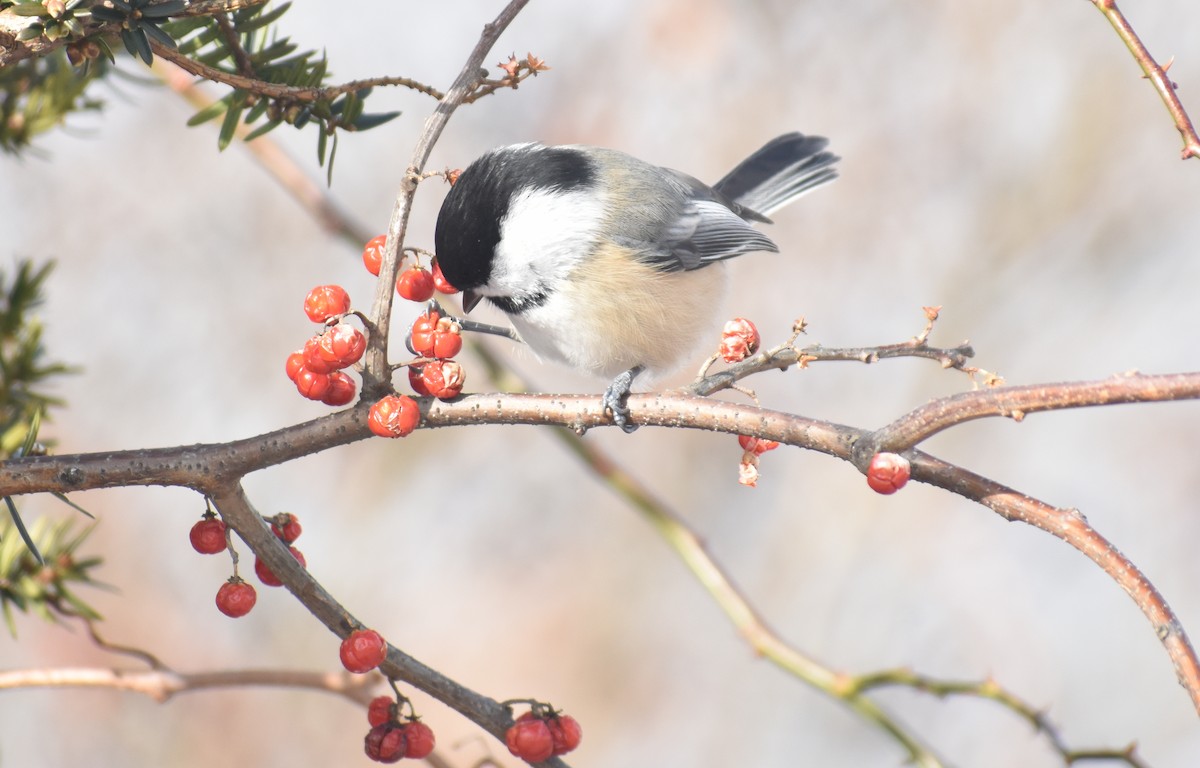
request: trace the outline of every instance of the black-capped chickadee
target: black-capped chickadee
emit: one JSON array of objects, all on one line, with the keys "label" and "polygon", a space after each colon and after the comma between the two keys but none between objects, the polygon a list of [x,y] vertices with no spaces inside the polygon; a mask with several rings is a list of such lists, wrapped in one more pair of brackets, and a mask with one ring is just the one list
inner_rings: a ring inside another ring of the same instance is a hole
[{"label": "black-capped chickadee", "polygon": [[469,311],[484,297],[506,313],[520,337],[537,355],[613,381],[605,394],[604,404],[623,431],[633,431],[624,402],[634,378],[644,372],[657,377],[679,368],[715,323],[726,284],[723,260],[752,251],[779,251],[773,241],[752,227],[752,223],[769,223],[768,215],[810,190],[835,179],[837,156],[825,150],[828,139],[791,132],[766,144],[711,187],[683,173],[647,163],[622,152],[586,146],[513,145],[489,151],[463,171],[442,204],[435,231],[435,253],[446,280],[463,291],[465,311]]}]

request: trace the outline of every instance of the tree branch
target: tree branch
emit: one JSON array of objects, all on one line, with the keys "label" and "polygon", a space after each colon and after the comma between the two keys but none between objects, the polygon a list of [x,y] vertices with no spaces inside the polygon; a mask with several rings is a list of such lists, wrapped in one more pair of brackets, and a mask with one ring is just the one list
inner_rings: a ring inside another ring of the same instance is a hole
[{"label": "tree branch", "polygon": [[[286,545],[277,538],[258,512],[254,510],[239,483],[229,483],[216,488],[210,498],[223,519],[282,582],[301,604],[333,633],[342,639],[365,625],[349,613],[290,553]],[[386,659],[379,669],[387,677],[413,685],[459,712],[501,741],[507,728],[513,723],[512,712],[497,701],[477,693],[434,670],[389,643]],[[567,764],[557,757],[538,764],[550,768],[567,768]]]},{"label": "tree branch", "polygon": [[379,676],[360,676],[342,672],[317,672],[298,670],[276,670],[256,669],[193,673],[180,673],[168,669],[128,670],[97,668],[56,668],[0,671],[0,689],[44,687],[106,688],[143,694],[162,704],[178,694],[220,688],[258,686],[304,688],[338,695],[364,706],[369,703],[380,682]]},{"label": "tree branch", "polygon": [[[367,437],[365,402],[357,407],[254,438],[229,443],[87,455],[21,458],[0,463],[0,496],[51,491],[65,492],[123,485],[179,485],[194,488],[213,498],[230,495],[230,485],[248,472]],[[1102,568],[1133,598],[1160,638],[1196,708],[1200,712],[1200,661],[1173,612],[1149,580],[1074,510],[1059,509],[913,448],[903,453],[912,463],[912,479],[934,485],[978,502],[1008,519],[1027,523],[1066,541]],[[748,434],[818,451],[865,467],[861,445],[872,445],[874,432],[765,409],[682,394],[633,395],[628,402],[635,423]],[[537,424],[565,426],[578,431],[610,423],[597,396],[491,394],[462,397],[452,402],[423,401],[425,428],[474,424]],[[1133,376],[1044,387],[1001,387],[944,398],[927,406],[935,411],[952,401],[962,406],[968,418],[977,418],[971,402],[994,403],[1012,392],[1024,411],[1200,396],[1200,390],[1187,395],[1178,387],[1198,387],[1200,373],[1158,376]],[[302,570],[280,544],[268,564],[279,577]],[[244,522],[237,529],[256,554],[267,559],[259,547],[278,540],[249,538]],[[1041,390],[1047,401],[1039,404],[1029,393]]]},{"label": "tree branch", "polygon": [[482,34],[455,81],[426,121],[402,180],[389,222],[386,242],[375,297],[369,314],[372,328],[363,362],[363,392],[382,392],[391,387],[391,369],[388,362],[387,348],[395,281],[399,267],[401,247],[404,243],[417,185],[433,148],[453,113],[474,90],[477,83],[483,79],[480,72],[483,62],[498,38],[529,0],[511,0],[494,20],[485,26]]},{"label": "tree branch", "polygon": [[1150,80],[1160,95],[1180,134],[1184,145],[1181,155],[1181,159],[1200,158],[1200,139],[1187,113],[1175,91],[1176,87],[1166,73],[1166,68],[1160,66],[1149,52],[1126,18],[1117,6],[1116,0],[1089,0],[1108,20],[1142,69],[1146,78]]}]

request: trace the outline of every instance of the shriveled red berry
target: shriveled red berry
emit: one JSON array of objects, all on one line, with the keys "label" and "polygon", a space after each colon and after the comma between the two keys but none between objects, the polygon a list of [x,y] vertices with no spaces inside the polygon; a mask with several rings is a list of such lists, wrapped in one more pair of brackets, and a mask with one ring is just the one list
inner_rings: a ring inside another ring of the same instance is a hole
[{"label": "shriveled red berry", "polygon": [[307,340],[301,351],[303,362],[302,368],[315,373],[326,374],[338,369],[336,365],[327,361],[322,357],[320,347],[321,336],[313,336]]},{"label": "shriveled red berry", "polygon": [[367,242],[364,248],[363,255],[363,260],[365,268],[373,275],[378,276],[381,268],[383,253],[387,237],[386,235],[378,235]]},{"label": "shriveled red berry", "polygon": [[404,727],[396,723],[386,722],[371,728],[364,740],[364,751],[371,760],[382,763],[395,763],[404,757],[407,747],[407,740]]},{"label": "shriveled red berry", "polygon": [[295,380],[296,388],[301,395],[312,400],[321,400],[331,387],[330,374],[314,372],[306,368],[302,368],[298,373]]},{"label": "shriveled red berry", "polygon": [[452,360],[433,360],[421,366],[421,379],[425,392],[439,399],[451,399],[460,394],[465,383],[465,371],[460,364]]},{"label": "shriveled red berry", "polygon": [[221,586],[216,596],[216,604],[219,610],[225,615],[236,618],[246,615],[255,605],[257,596],[253,586],[237,577],[233,577]]},{"label": "shriveled red berry", "polygon": [[378,696],[371,701],[368,707],[367,719],[371,726],[378,726],[393,720],[395,716],[395,700],[388,696]]},{"label": "shriveled red berry", "polygon": [[402,437],[411,433],[420,422],[420,411],[417,402],[410,397],[389,395],[384,397],[371,406],[368,416],[368,426],[374,434],[384,437]]},{"label": "shriveled red berry", "polygon": [[304,355],[303,350],[299,350],[290,354],[286,360],[285,369],[288,378],[294,382],[299,370],[304,367]]},{"label": "shriveled red berry", "polygon": [[296,516],[290,513],[283,512],[275,516],[271,520],[271,528],[276,537],[289,544],[293,543],[302,534],[302,528]]},{"label": "shriveled red berry", "polygon": [[352,401],[357,391],[355,381],[348,375],[341,371],[335,371],[327,375],[330,381],[330,386],[320,401],[331,406],[340,406],[345,405]]},{"label": "shriveled red berry", "polygon": [[435,282],[432,274],[427,270],[417,265],[403,271],[397,278],[396,287],[397,293],[403,298],[410,301],[419,302],[426,302],[433,296],[435,289]]},{"label": "shriveled red berry", "polygon": [[506,732],[506,744],[511,754],[532,763],[544,761],[554,754],[554,743],[551,731],[544,720],[536,718],[530,713],[524,713]]},{"label": "shriveled red berry", "polygon": [[344,314],[350,310],[351,303],[347,292],[339,285],[323,285],[313,288],[306,297],[304,304],[304,309],[309,318],[315,323],[325,323],[330,319]]},{"label": "shriveled red berry", "polygon": [[867,469],[867,481],[869,486],[878,493],[886,495],[896,492],[906,484],[910,476],[911,466],[909,461],[898,454],[887,452],[880,452],[873,456]]},{"label": "shriveled red berry", "polygon": [[726,362],[735,363],[745,359],[757,351],[760,344],[760,335],[752,322],[744,318],[739,317],[726,322],[723,329],[719,352],[722,357]]},{"label": "shriveled red berry", "polygon": [[739,466],[738,482],[743,485],[750,487],[756,487],[759,476],[758,463],[757,455],[751,454],[749,455],[743,454],[743,458]]},{"label": "shriveled red berry", "polygon": [[436,742],[435,736],[431,728],[422,722],[413,720],[404,725],[407,742],[407,748],[404,755],[406,758],[423,759],[433,752]]},{"label": "shriveled red berry", "polygon": [[761,455],[767,451],[776,449],[780,444],[775,441],[744,435],[739,435],[739,443],[744,451],[750,452],[756,455]]},{"label": "shriveled red berry", "polygon": [[410,340],[413,351],[422,357],[439,358],[453,358],[462,348],[461,328],[450,318],[440,317],[437,312],[427,312],[415,320],[410,332]]},{"label": "shriveled red berry", "polygon": [[197,552],[203,554],[214,554],[224,551],[227,545],[226,538],[226,527],[224,521],[207,515],[194,524],[189,533],[190,543]]},{"label": "shriveled red berry", "polygon": [[412,365],[408,367],[408,378],[410,386],[416,394],[423,396],[431,396],[432,394],[426,387],[423,377],[423,365]]},{"label": "shriveled red berry", "polygon": [[339,323],[326,330],[319,338],[317,345],[317,353],[322,360],[334,369],[346,368],[359,360],[362,356],[366,348],[366,339],[363,333],[354,326],[344,323]]},{"label": "shriveled red berry", "polygon": [[386,643],[380,634],[374,630],[368,629],[362,629],[353,631],[340,645],[340,656],[343,666],[350,672],[360,674],[368,672],[378,667],[386,657],[387,648]]},{"label": "shriveled red berry", "polygon": [[[282,581],[277,577],[261,559],[256,557],[254,567],[256,575],[265,586],[278,587],[282,585]],[[289,547],[289,550],[302,567],[306,567],[306,560],[302,553],[294,547]]]},{"label": "shriveled red berry", "polygon": [[572,716],[559,714],[546,718],[546,723],[551,733],[553,744],[553,755],[557,756],[568,753],[576,748],[582,740],[582,728]]},{"label": "shriveled red berry", "polygon": [[438,292],[449,295],[457,293],[460,291],[455,287],[445,278],[439,265],[438,261],[435,257],[432,261],[431,268],[435,288]]}]

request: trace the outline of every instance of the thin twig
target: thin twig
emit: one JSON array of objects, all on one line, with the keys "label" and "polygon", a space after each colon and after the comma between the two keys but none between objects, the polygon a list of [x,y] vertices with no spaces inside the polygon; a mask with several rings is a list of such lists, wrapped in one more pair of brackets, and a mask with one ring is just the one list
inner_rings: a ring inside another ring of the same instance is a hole
[{"label": "thin twig", "polygon": [[988,417],[1006,417],[1020,422],[1027,414],[1044,411],[1140,402],[1157,402],[1200,398],[1200,373],[1153,376],[1130,373],[1098,381],[999,387],[955,395],[935,400],[913,410],[875,432],[859,446],[857,463],[862,467],[876,451],[886,450],[896,452],[916,445],[941,431],[968,421]]},{"label": "thin twig", "polygon": [[76,687],[103,688],[141,693],[160,703],[167,701],[177,694],[220,688],[258,686],[302,688],[335,694],[362,705],[368,704],[378,687],[380,677],[353,675],[343,671],[330,673],[295,670],[253,669],[195,673],[180,673],[168,669],[128,670],[97,668],[53,668],[0,671],[0,689],[43,687]]},{"label": "thin twig", "polygon": [[305,87],[268,82],[215,68],[190,58],[175,49],[152,40],[151,45],[153,53],[198,77],[270,98],[309,102],[324,99],[331,99],[341,95],[376,86],[397,86],[411,89],[438,99],[443,97],[439,90],[407,77],[384,76],[352,81],[338,85]]},{"label": "thin twig", "polygon": [[1117,6],[1116,0],[1089,0],[1108,20],[1144,72],[1145,77],[1151,81],[1158,92],[1173,120],[1176,128],[1180,134],[1184,145],[1181,154],[1181,159],[1200,158],[1200,138],[1191,120],[1176,93],[1175,85],[1170,79],[1165,70],[1151,55],[1129,22]]},{"label": "thin twig", "polygon": [[916,673],[909,669],[895,669],[875,672],[853,678],[847,682],[848,689],[856,693],[892,686],[902,686],[944,698],[952,696],[968,696],[993,701],[1027,721],[1038,733],[1042,734],[1062,760],[1064,765],[1069,766],[1084,760],[1103,760],[1123,762],[1132,768],[1150,768],[1136,754],[1136,743],[1120,749],[1077,749],[1069,747],[1060,731],[1049,719],[1044,711],[1033,706],[1004,688],[991,678],[980,681],[954,681],[940,680]]}]

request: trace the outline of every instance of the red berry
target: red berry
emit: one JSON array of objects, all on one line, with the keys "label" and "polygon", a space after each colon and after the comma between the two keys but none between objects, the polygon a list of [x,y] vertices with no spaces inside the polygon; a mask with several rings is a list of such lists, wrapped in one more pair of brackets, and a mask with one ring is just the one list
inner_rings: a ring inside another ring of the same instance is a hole
[{"label": "red berry", "polygon": [[445,277],[436,258],[434,258],[431,265],[431,269],[435,287],[438,292],[448,295],[458,293],[459,289],[455,288]]},{"label": "red berry", "polygon": [[550,730],[553,743],[553,755],[557,756],[568,753],[576,748],[581,741],[582,735],[581,725],[570,715],[554,715],[545,720]]},{"label": "red berry", "polygon": [[[282,581],[277,577],[261,559],[256,557],[254,569],[257,576],[264,585],[274,587],[278,587],[282,585]],[[293,547],[289,547],[289,550],[302,567],[306,567],[306,560],[301,552]]]},{"label": "red berry", "polygon": [[407,742],[407,747],[404,756],[408,758],[421,759],[425,758],[433,751],[436,741],[432,730],[422,722],[413,720],[404,725]]},{"label": "red berry", "polygon": [[516,723],[507,730],[505,740],[510,753],[531,763],[542,762],[554,754],[554,743],[552,733],[545,721],[533,717],[532,713],[527,713],[519,718]]},{"label": "red berry", "polygon": [[406,396],[385,396],[370,407],[368,418],[368,426],[374,434],[384,437],[402,437],[411,433],[420,422],[420,410],[415,400]]},{"label": "red berry", "polygon": [[384,247],[386,243],[387,235],[380,235],[373,238],[366,243],[363,253],[363,261],[366,268],[372,275],[378,276],[381,268]]},{"label": "red berry", "polygon": [[356,384],[350,376],[341,371],[336,371],[329,374],[330,386],[320,401],[331,406],[340,406],[345,405],[352,401],[356,393]]},{"label": "red berry", "polygon": [[882,452],[874,455],[871,460],[867,472],[867,481],[869,486],[878,493],[886,495],[896,492],[906,484],[910,476],[911,467],[909,461],[898,454],[887,452]]},{"label": "red berry", "polygon": [[362,356],[366,348],[366,339],[362,332],[350,324],[339,323],[326,330],[320,337],[316,346],[318,357],[334,369],[345,368],[357,362]]},{"label": "red berry", "polygon": [[385,660],[387,649],[386,643],[378,632],[368,629],[353,631],[340,645],[340,657],[343,665],[349,672],[361,674],[368,672],[378,667]]},{"label": "red berry", "polygon": [[744,435],[739,435],[739,443],[744,451],[750,452],[756,455],[760,455],[767,451],[776,449],[780,444],[775,441]]},{"label": "red berry", "polygon": [[395,706],[396,702],[389,696],[377,696],[369,704],[367,717],[368,721],[371,726],[378,726],[393,720],[395,716]]},{"label": "red berry", "polygon": [[312,400],[321,400],[332,386],[329,374],[315,372],[303,367],[298,373],[295,380],[296,388],[302,396]]},{"label": "red berry", "polygon": [[303,368],[315,373],[326,374],[336,370],[338,366],[322,358],[320,346],[321,337],[315,336],[307,340],[301,352],[303,360]]},{"label": "red berry", "polygon": [[407,741],[404,728],[397,724],[389,722],[373,727],[364,738],[364,749],[367,756],[374,761],[384,763],[395,763],[404,757],[407,747]]},{"label": "red berry", "polygon": [[421,380],[425,393],[440,399],[451,399],[460,394],[465,382],[465,372],[460,364],[452,360],[434,360],[421,366]]},{"label": "red berry", "polygon": [[315,323],[325,323],[331,318],[342,315],[349,311],[351,305],[349,295],[340,285],[322,285],[311,290],[304,301],[304,309],[309,318]]},{"label": "red berry", "polygon": [[304,356],[303,349],[290,354],[286,361],[285,368],[288,378],[294,382],[300,369],[304,367]]},{"label": "red berry", "polygon": [[439,358],[451,358],[458,354],[462,347],[461,328],[450,318],[442,318],[435,312],[427,312],[415,320],[410,332],[410,340],[413,351],[422,357]]},{"label": "red berry", "polygon": [[253,586],[235,576],[220,587],[216,596],[216,604],[219,610],[225,615],[236,618],[246,615],[254,607],[257,597]]},{"label": "red berry", "polygon": [[426,387],[423,377],[423,365],[410,365],[408,368],[408,377],[410,386],[416,394],[423,396],[431,396],[432,394]]},{"label": "red berry", "polygon": [[735,363],[745,359],[757,351],[760,344],[760,335],[752,322],[744,318],[735,318],[724,325],[719,353],[726,362]]},{"label": "red berry", "polygon": [[433,296],[435,289],[435,282],[432,274],[427,270],[418,266],[414,266],[400,273],[397,279],[396,286],[397,293],[406,300],[417,302],[426,302]]},{"label": "red berry", "polygon": [[224,522],[218,518],[207,515],[194,524],[189,533],[189,538],[192,546],[199,554],[216,554],[226,549],[226,527]]},{"label": "red berry", "polygon": [[276,515],[271,521],[271,528],[276,537],[289,544],[293,543],[299,537],[302,532],[302,528],[296,516],[287,512]]}]

